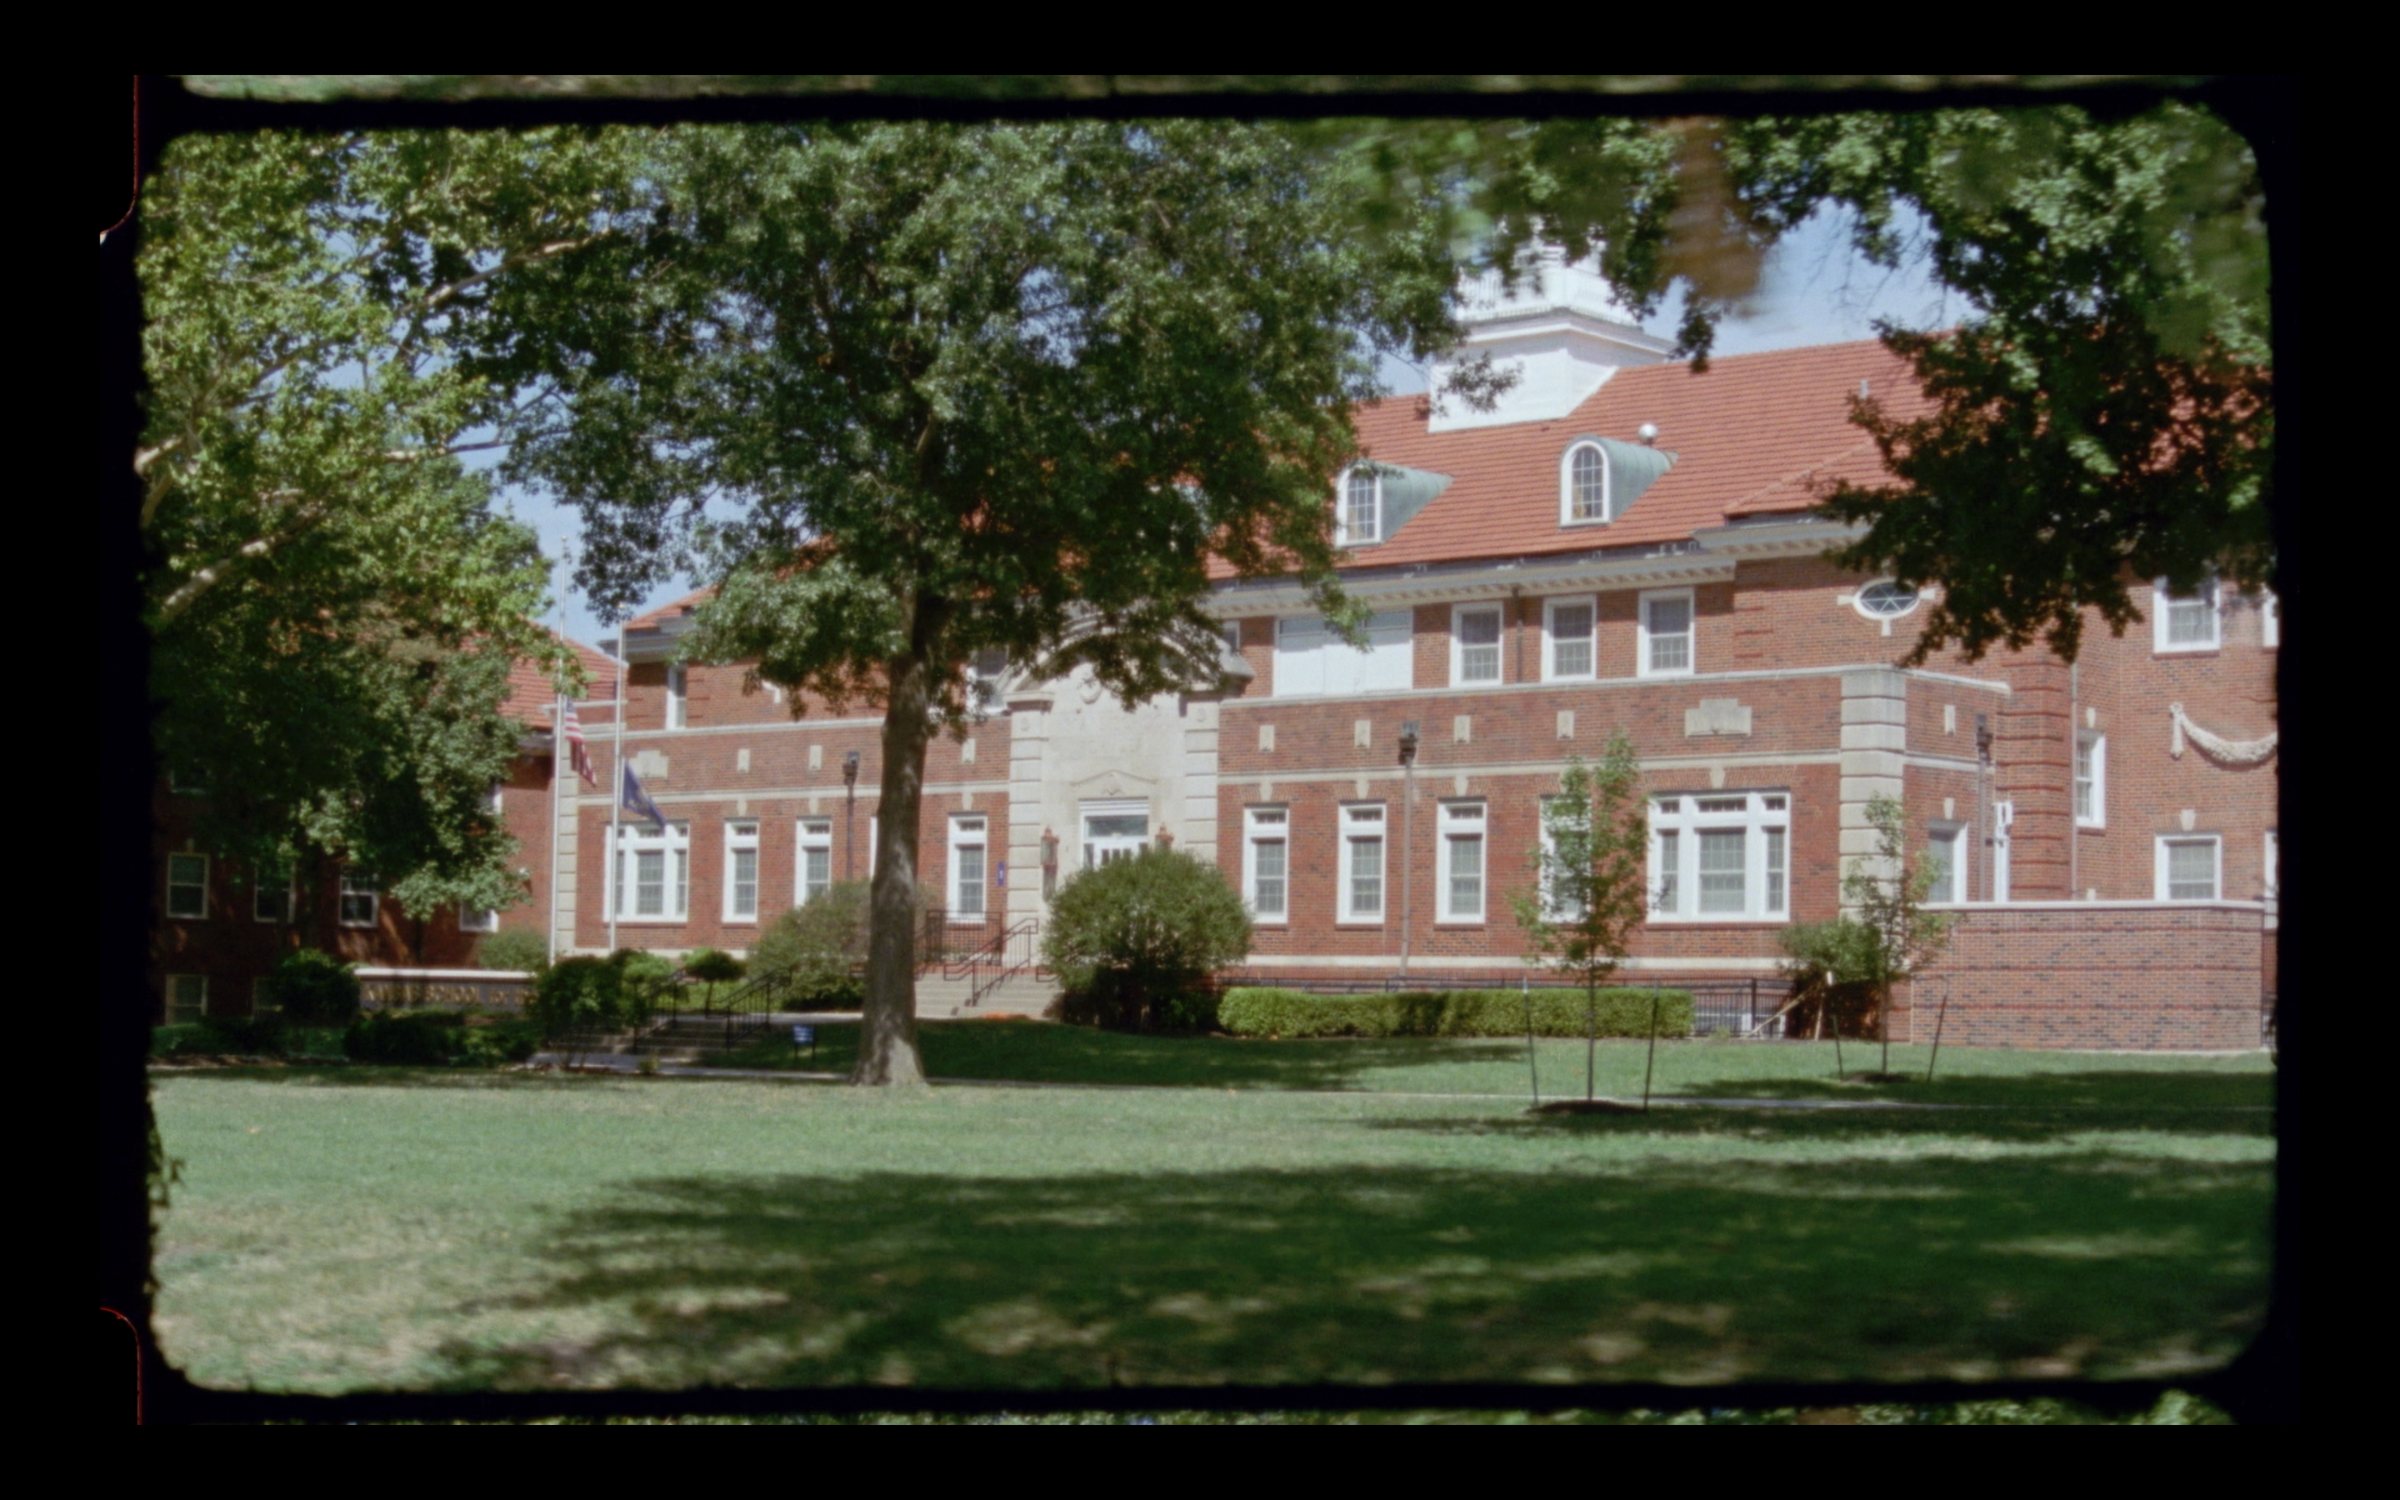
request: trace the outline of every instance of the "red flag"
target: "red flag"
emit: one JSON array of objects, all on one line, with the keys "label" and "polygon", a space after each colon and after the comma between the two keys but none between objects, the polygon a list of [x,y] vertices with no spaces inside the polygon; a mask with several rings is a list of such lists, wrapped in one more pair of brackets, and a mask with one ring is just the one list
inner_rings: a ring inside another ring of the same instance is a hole
[{"label": "red flag", "polygon": [[570,749],[572,767],[587,784],[597,787],[597,778],[590,759],[574,702],[568,701],[565,706],[560,728]]}]

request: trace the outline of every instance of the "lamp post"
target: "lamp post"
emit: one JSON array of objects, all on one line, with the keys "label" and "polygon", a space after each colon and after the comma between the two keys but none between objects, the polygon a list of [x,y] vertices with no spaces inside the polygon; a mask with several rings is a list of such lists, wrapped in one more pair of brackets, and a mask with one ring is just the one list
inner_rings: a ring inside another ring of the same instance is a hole
[{"label": "lamp post", "polygon": [[846,791],[845,822],[845,857],[844,880],[847,884],[854,879],[855,865],[855,791],[860,762],[860,753],[854,749],[845,753],[843,775]]},{"label": "lamp post", "polygon": [[1419,720],[1403,721],[1399,742],[1399,762],[1403,772],[1403,852],[1402,945],[1400,955],[1400,973],[1405,980],[1410,959],[1413,912],[1413,805],[1413,772],[1419,748]]}]

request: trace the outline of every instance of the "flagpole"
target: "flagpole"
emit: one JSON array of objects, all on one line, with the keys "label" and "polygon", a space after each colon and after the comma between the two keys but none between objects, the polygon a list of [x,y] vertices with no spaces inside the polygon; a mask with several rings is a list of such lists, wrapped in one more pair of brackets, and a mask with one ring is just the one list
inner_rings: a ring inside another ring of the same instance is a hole
[{"label": "flagpole", "polygon": [[624,798],[625,774],[623,747],[626,694],[625,631],[621,621],[617,635],[616,663],[613,669],[616,691],[612,776],[613,784],[608,848],[605,858],[606,899],[609,916],[609,949],[612,954],[618,950],[617,927],[621,853],[618,832]]}]

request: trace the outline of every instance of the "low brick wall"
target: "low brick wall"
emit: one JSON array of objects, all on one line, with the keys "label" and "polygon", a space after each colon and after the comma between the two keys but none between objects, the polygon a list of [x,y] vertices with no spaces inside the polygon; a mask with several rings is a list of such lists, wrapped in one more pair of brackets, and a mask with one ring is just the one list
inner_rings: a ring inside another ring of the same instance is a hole
[{"label": "low brick wall", "polygon": [[1894,1039],[1931,1042],[1946,981],[1949,999],[1940,1025],[1942,1045],[2171,1050],[2236,1050],[2262,1047],[2261,1002],[2269,956],[2259,903],[2048,902],[1962,907],[1946,955],[1895,1001]]}]

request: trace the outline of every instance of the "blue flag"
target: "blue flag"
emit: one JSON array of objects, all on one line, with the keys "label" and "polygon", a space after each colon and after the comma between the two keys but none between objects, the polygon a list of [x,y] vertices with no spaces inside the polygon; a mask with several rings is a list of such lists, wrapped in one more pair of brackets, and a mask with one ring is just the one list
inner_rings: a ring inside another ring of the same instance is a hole
[{"label": "blue flag", "polygon": [[643,788],[631,765],[629,761],[622,766],[621,806],[627,812],[649,819],[662,834],[667,831],[667,821],[652,799]]}]

